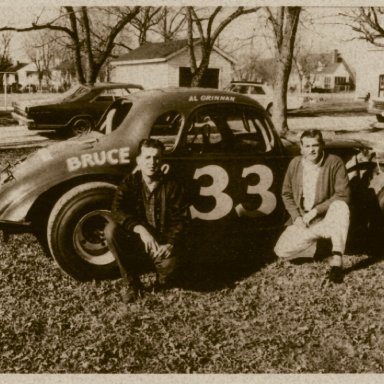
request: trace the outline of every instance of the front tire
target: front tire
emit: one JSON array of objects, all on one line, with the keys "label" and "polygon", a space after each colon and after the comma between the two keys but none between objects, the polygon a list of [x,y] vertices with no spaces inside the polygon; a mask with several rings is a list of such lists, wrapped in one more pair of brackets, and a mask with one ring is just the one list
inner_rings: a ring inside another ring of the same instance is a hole
[{"label": "front tire", "polygon": [[109,219],[112,200],[116,187],[111,184],[103,182],[90,182],[75,187],[64,194],[53,207],[48,220],[47,231],[47,240],[49,249],[53,257],[63,272],[80,281],[87,281],[93,279],[105,279],[114,278],[119,275],[118,269],[113,256],[107,246],[104,236],[104,228]]}]

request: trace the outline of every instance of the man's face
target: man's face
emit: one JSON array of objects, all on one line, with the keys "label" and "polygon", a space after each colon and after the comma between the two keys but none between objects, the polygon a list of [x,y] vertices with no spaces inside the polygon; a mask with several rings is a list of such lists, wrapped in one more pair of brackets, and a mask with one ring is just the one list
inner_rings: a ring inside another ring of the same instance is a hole
[{"label": "man's face", "polygon": [[323,154],[323,145],[319,140],[317,137],[313,138],[309,137],[304,137],[301,141],[301,153],[305,160],[309,161],[314,164],[318,163],[320,160]]},{"label": "man's face", "polygon": [[137,158],[137,163],[143,175],[148,177],[152,177],[158,173],[160,169],[162,162],[162,155],[160,150],[156,148],[147,147],[143,146],[141,150],[141,154]]}]

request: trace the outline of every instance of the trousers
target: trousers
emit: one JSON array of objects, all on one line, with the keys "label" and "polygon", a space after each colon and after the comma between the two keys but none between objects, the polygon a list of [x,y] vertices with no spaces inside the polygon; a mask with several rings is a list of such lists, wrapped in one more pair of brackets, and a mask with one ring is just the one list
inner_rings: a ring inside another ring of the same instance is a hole
[{"label": "trousers", "polygon": [[121,226],[111,220],[106,226],[104,232],[107,243],[110,250],[114,256],[122,277],[130,283],[136,283],[139,279],[140,274],[149,269],[155,269],[157,275],[157,279],[160,284],[167,284],[174,273],[176,268],[176,254],[175,249],[168,258],[156,259],[152,258],[149,254],[145,252],[144,244],[141,240],[139,235],[133,232],[128,232]]},{"label": "trousers", "polygon": [[307,227],[293,224],[287,227],[278,240],[275,246],[274,250],[277,256],[289,260],[305,257],[314,257],[316,250],[317,240],[322,238],[331,240],[332,244],[332,251],[344,255],[350,220],[350,213],[348,205],[344,202],[340,200],[332,202],[324,218],[311,224]]}]

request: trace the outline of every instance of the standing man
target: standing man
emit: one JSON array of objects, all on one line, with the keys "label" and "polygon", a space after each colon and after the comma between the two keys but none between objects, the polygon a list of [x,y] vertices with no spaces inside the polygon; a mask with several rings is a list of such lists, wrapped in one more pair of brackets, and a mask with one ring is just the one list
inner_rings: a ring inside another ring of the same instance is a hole
[{"label": "standing man", "polygon": [[160,288],[169,286],[175,271],[179,249],[181,236],[183,232],[187,215],[187,207],[182,186],[177,183],[162,172],[162,158],[164,150],[164,146],[162,142],[152,139],[145,139],[140,142],[136,170],[125,178],[117,189],[112,206],[112,221],[105,227],[105,235],[108,245],[116,260],[123,278],[127,283],[125,291],[125,301],[129,302],[136,299],[142,287],[140,280],[140,273],[144,265],[151,265],[155,267],[157,278],[156,285]]},{"label": "standing man", "polygon": [[331,239],[332,244],[332,256],[327,276],[329,280],[335,283],[343,282],[342,258],[345,248],[349,225],[350,214],[348,205],[350,197],[349,181],[343,161],[338,157],[324,152],[324,142],[320,130],[310,130],[304,132],[300,139],[301,155],[294,158],[289,165],[283,182],[282,195],[284,204],[290,216],[290,223],[279,239],[275,247],[275,252],[278,257],[288,260],[304,257],[313,257],[315,253],[317,240],[321,238]]}]

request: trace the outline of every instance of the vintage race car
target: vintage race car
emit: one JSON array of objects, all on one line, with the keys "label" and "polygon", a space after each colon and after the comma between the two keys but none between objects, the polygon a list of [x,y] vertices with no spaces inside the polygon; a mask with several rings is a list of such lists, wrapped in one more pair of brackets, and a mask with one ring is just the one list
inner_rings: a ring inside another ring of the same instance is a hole
[{"label": "vintage race car", "polygon": [[[273,231],[281,231],[287,217],[280,195],[282,182],[288,162],[298,153],[298,145],[278,137],[269,116],[259,103],[241,94],[210,89],[177,88],[170,89],[141,91],[112,103],[101,119],[96,132],[39,149],[19,164],[8,167],[1,172],[0,201],[0,227],[5,233],[31,231],[37,235],[64,272],[79,280],[108,278],[118,273],[113,257],[108,249],[103,234],[115,189],[123,175],[134,170],[138,144],[142,138],[154,137],[163,141],[166,148],[164,171],[169,172],[186,185],[190,202],[191,223],[188,232],[189,238],[196,238],[203,245],[226,243],[242,235],[263,240]],[[352,178],[359,178],[376,168],[367,147],[356,141],[331,142],[329,150],[338,154],[346,161]],[[382,173],[369,178],[381,203],[384,198]]]}]

